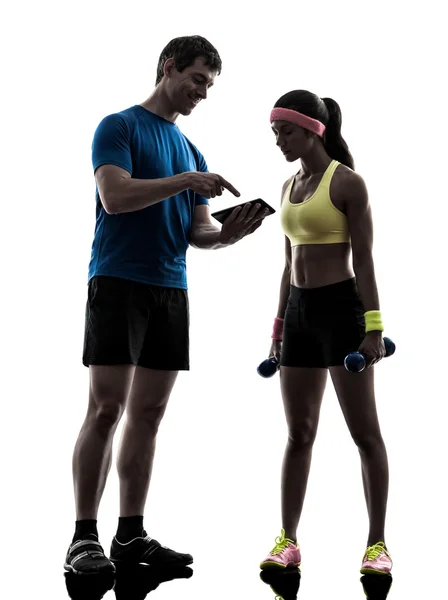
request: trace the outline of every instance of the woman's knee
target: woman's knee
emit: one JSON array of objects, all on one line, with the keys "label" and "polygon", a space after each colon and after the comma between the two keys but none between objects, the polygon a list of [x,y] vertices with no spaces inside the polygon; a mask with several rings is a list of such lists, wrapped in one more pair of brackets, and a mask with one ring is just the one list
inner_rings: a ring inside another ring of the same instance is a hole
[{"label": "woman's knee", "polygon": [[315,420],[311,418],[304,418],[301,422],[288,427],[288,443],[292,450],[297,450],[312,447],[316,438],[317,430],[317,424]]},{"label": "woman's knee", "polygon": [[384,448],[384,442],[381,433],[378,431],[356,431],[352,433],[352,438],[361,453],[369,455],[375,452],[380,448]]},{"label": "woman's knee", "polygon": [[326,383],[327,373],[326,369],[296,368],[284,368],[281,377],[282,394],[288,428],[288,443],[290,448],[298,450],[312,446],[316,437],[321,405]]}]

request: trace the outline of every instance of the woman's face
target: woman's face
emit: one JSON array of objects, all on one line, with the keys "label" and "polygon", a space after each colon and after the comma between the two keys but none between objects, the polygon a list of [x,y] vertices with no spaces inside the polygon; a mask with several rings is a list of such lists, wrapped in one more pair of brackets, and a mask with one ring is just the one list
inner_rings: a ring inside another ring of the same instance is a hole
[{"label": "woman's face", "polygon": [[301,158],[308,153],[312,146],[312,138],[304,128],[285,121],[276,120],[271,123],[272,129],[276,137],[276,143],[286,158],[287,162],[293,162]]}]

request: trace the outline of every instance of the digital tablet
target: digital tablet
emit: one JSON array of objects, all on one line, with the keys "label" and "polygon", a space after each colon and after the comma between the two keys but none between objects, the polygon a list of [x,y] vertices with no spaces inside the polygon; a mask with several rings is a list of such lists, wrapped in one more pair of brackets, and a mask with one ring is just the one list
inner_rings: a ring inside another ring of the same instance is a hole
[{"label": "digital tablet", "polygon": [[225,209],[212,213],[212,217],[222,224],[225,223],[224,222],[238,206],[244,207],[247,203],[252,205],[256,204],[260,204],[260,208],[259,211],[264,210],[262,209],[269,208],[269,213],[265,216],[270,216],[276,212],[274,208],[261,199],[258,199],[247,202]]}]

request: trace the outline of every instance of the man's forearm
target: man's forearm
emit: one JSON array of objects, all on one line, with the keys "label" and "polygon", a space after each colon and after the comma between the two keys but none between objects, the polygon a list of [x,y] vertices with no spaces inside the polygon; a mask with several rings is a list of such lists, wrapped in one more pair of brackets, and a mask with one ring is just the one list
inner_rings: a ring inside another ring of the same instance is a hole
[{"label": "man's forearm", "polygon": [[112,214],[120,214],[138,211],[160,202],[185,190],[189,187],[188,173],[182,173],[171,177],[156,179],[139,179],[129,178],[123,179],[110,194],[108,200],[109,212]]},{"label": "man's forearm", "polygon": [[221,229],[217,228],[212,225],[206,226],[197,227],[190,239],[190,245],[199,249],[221,249],[227,247],[229,244],[222,242],[220,238],[221,234]]},{"label": "man's forearm", "polygon": [[380,310],[379,298],[375,275],[373,260],[370,260],[359,265],[354,265],[354,270],[358,289],[365,311]]}]

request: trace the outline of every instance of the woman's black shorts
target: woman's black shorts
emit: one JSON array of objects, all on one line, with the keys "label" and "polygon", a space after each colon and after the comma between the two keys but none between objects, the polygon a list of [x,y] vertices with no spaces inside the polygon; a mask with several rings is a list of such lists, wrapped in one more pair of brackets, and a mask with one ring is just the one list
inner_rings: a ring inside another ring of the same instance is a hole
[{"label": "woman's black shorts", "polygon": [[357,350],[365,336],[364,308],[356,284],[356,279],[352,278],[338,283],[316,288],[308,289],[291,286],[284,321],[283,340],[281,358],[281,365],[291,367],[305,367],[324,368],[343,365],[347,354]]}]

